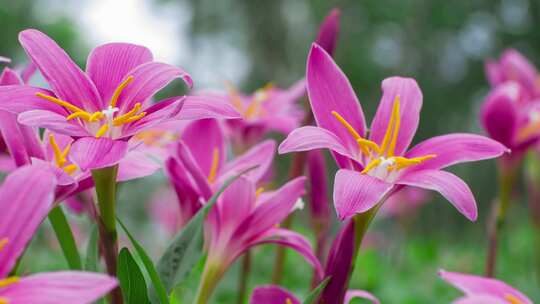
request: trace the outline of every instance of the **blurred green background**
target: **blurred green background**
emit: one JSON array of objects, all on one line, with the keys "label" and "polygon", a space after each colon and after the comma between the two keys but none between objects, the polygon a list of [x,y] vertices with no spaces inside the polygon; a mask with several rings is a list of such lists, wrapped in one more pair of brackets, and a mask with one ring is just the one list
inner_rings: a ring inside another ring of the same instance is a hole
[{"label": "blurred green background", "polygon": [[[372,117],[378,103],[381,80],[394,74],[415,77],[424,92],[424,105],[416,142],[431,136],[451,132],[482,132],[478,124],[478,109],[489,88],[484,75],[483,63],[486,58],[497,57],[505,48],[512,47],[522,52],[534,63],[540,64],[540,0],[465,0],[443,1],[415,0],[359,1],[291,0],[254,1],[244,0],[196,0],[176,1],[124,0],[68,1],[46,0],[0,0],[0,55],[13,58],[15,65],[24,63],[25,57],[17,41],[18,32],[28,27],[38,28],[53,37],[83,67],[90,48],[104,42],[123,41],[143,44],[151,48],[157,58],[184,67],[195,79],[195,89],[222,88],[225,80],[230,81],[249,92],[270,81],[285,87],[303,76],[307,52],[322,19],[335,6],[342,10],[340,35],[335,58],[355,88],[367,116]],[[351,287],[371,290],[385,303],[446,303],[460,294],[437,278],[437,269],[482,274],[486,243],[485,228],[491,202],[496,194],[496,173],[493,161],[457,166],[451,169],[468,182],[476,196],[480,211],[477,223],[469,223],[438,195],[407,222],[385,219],[377,221],[371,230],[377,242],[362,254]],[[538,234],[530,224],[523,187],[518,186],[507,227],[500,243],[499,277],[526,293],[534,300],[540,301],[540,288],[533,245]],[[149,196],[165,179],[159,175],[122,186],[121,216],[139,228],[139,236],[152,236],[157,228],[146,216],[145,210]],[[311,270],[294,254],[289,254],[285,286],[302,296],[307,290],[306,274]],[[55,269],[65,267],[58,249],[43,250],[35,244],[25,260],[36,269]],[[250,286],[269,282],[273,258],[273,247],[256,250],[257,262]],[[228,274],[215,298],[216,303],[232,303],[236,286],[237,265]],[[278,178],[284,182],[289,156],[278,156]],[[164,246],[165,236],[158,245],[153,237],[142,240],[156,254]],[[310,235],[304,214],[296,221],[295,229]],[[184,86],[178,83],[167,89],[165,94],[182,93]]]}]

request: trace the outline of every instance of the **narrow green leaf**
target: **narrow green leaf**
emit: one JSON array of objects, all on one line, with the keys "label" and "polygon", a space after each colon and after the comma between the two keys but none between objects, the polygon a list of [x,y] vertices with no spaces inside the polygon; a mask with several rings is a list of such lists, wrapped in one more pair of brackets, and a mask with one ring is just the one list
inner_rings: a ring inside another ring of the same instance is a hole
[{"label": "narrow green leaf", "polygon": [[119,253],[117,271],[117,277],[119,281],[125,304],[145,304],[149,303],[146,283],[143,275],[138,265],[127,248],[123,247]]},{"label": "narrow green leaf", "polygon": [[97,225],[93,225],[91,232],[90,237],[88,241],[86,253],[85,265],[84,269],[88,271],[94,272],[98,272],[99,251],[98,250],[98,236]]},{"label": "narrow green leaf", "polygon": [[302,303],[305,304],[315,304],[319,296],[329,282],[331,277],[326,277],[320,284],[307,295],[305,299]]},{"label": "narrow green leaf", "polygon": [[117,217],[117,221],[120,225],[130,240],[143,264],[146,271],[151,281],[160,303],[163,304],[169,304],[167,292],[160,278],[152,261],[144,249],[139,243],[131,234],[123,223]]},{"label": "narrow green leaf", "polygon": [[81,270],[82,268],[81,258],[80,257],[71,228],[63,211],[60,206],[57,206],[51,210],[48,216],[49,219],[68,265],[71,270]]},{"label": "narrow green leaf", "polygon": [[256,168],[255,166],[227,179],[221,187],[199,211],[195,215],[188,223],[173,239],[160,259],[157,264],[157,269],[166,290],[170,292],[173,287],[184,279],[193,267],[200,259],[202,255],[203,239],[203,223],[205,218],[212,207],[216,202],[218,198],[231,183],[235,181],[238,177]]}]

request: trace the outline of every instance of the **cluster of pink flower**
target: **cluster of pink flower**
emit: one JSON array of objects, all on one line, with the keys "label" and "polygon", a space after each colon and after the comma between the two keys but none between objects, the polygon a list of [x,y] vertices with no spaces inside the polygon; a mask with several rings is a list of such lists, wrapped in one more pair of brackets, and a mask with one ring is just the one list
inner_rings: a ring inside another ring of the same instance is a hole
[{"label": "cluster of pink flower", "polygon": [[[491,138],[473,134],[449,134],[428,139],[409,149],[418,126],[423,94],[414,78],[392,77],[382,80],[382,98],[369,130],[360,103],[347,78],[332,59],[339,29],[339,11],[334,10],[325,20],[307,58],[306,76],[287,90],[268,85],[251,95],[244,95],[229,85],[225,93],[207,93],[172,97],[153,103],[152,96],[173,80],[180,77],[190,88],[194,82],[183,69],[155,61],[147,48],[133,44],[113,43],[96,47],[89,56],[83,72],[52,39],[40,32],[32,29],[21,32],[19,39],[31,62],[25,70],[17,71],[5,68],[0,78],[0,129],[2,136],[0,167],[9,174],[0,189],[0,285],[0,303],[90,303],[111,291],[111,303],[122,303],[125,299],[116,279],[118,249],[115,208],[115,185],[119,182],[150,175],[163,167],[172,186],[179,207],[176,215],[158,210],[154,213],[173,233],[182,232],[215,196],[219,195],[204,220],[205,264],[195,302],[205,304],[231,264],[257,244],[273,243],[295,249],[314,269],[313,286],[321,284],[313,303],[346,303],[356,296],[378,303],[377,298],[365,291],[347,289],[361,241],[378,210],[388,200],[400,198],[391,205],[410,203],[416,205],[426,200],[426,194],[409,190],[416,188],[437,191],[470,221],[477,220],[477,206],[471,190],[459,177],[442,169],[455,164],[499,157],[505,189],[511,189],[514,173],[525,152],[536,144],[540,133],[540,114],[537,100],[540,90],[536,69],[515,51],[505,52],[500,61],[487,63],[488,78],[493,87],[482,110],[482,123]],[[14,276],[16,263],[41,222],[61,201],[72,202],[84,192],[91,198],[83,207],[99,227],[100,250],[109,275],[76,271],[37,274],[22,278]],[[440,271],[440,277],[466,293],[457,303],[533,303],[525,295],[500,281],[485,277]],[[289,182],[277,189],[268,192],[277,142],[263,139],[271,130],[288,136],[277,149],[280,154],[295,152]],[[289,229],[285,219],[302,206],[306,180],[309,185],[309,210],[317,245],[315,251],[304,236]],[[322,149],[329,149],[339,169],[334,179],[333,200],[338,219],[344,223],[326,251],[326,244],[332,219],[327,192],[328,177]],[[301,303],[290,291],[274,285],[255,288],[250,303]],[[50,88],[32,87],[28,81],[37,69]],[[499,222],[503,220],[509,195],[503,191],[499,200]],[[305,113],[298,102],[307,92],[311,111]]]}]

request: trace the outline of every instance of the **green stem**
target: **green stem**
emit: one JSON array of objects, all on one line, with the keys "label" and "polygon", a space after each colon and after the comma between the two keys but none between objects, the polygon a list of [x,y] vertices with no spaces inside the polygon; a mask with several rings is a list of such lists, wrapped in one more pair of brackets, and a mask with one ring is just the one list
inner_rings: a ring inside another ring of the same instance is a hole
[{"label": "green stem", "polygon": [[251,269],[251,250],[247,250],[242,257],[240,275],[239,279],[238,296],[238,304],[243,304],[245,301],[247,295],[247,291],[249,276]]},{"label": "green stem", "polygon": [[68,264],[71,270],[82,270],[82,265],[80,255],[76,245],[74,237],[72,231],[65,215],[61,207],[56,205],[50,212],[48,216],[49,219],[54,231],[61,248]]},{"label": "green stem", "polygon": [[[100,247],[103,254],[108,274],[112,276],[116,276],[117,266],[118,240],[116,226],[116,216],[115,212],[116,198],[116,181],[118,169],[118,165],[113,166],[100,169],[92,170],[92,176],[94,181],[97,197],[99,213],[98,223],[100,239]],[[123,302],[121,291],[118,286],[111,293],[110,301],[114,304],[122,304]]]},{"label": "green stem", "polygon": [[220,265],[207,260],[199,285],[195,298],[194,304],[206,304],[210,298],[214,290],[217,285],[223,274]]}]

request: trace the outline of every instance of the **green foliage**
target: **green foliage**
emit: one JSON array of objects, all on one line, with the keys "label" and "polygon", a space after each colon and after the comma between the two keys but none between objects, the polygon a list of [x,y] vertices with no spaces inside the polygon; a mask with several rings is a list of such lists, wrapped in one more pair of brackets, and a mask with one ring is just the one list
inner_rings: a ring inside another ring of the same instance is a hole
[{"label": "green foliage", "polygon": [[123,247],[120,252],[118,259],[117,275],[125,302],[127,304],[145,304],[149,303],[146,283],[143,275],[138,265],[132,256],[128,248]]},{"label": "green foliage", "polygon": [[315,304],[319,296],[329,282],[331,278],[332,277],[327,277],[314,289],[307,295],[305,299],[302,303],[305,304]]},{"label": "green foliage", "polygon": [[78,249],[69,224],[63,211],[61,206],[55,206],[50,212],[48,216],[52,226],[67,262],[71,270],[82,270],[82,265],[81,260]]}]

